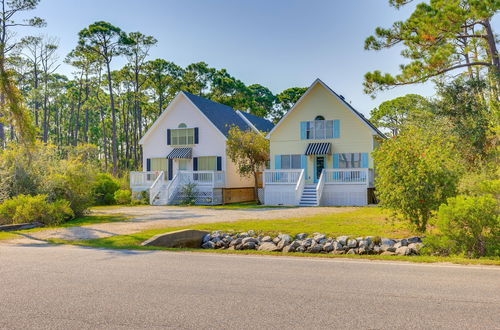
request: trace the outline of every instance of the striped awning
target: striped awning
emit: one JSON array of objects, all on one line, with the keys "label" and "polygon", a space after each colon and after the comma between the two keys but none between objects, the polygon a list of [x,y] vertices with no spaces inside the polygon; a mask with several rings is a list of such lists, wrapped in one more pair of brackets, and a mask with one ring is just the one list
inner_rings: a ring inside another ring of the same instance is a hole
[{"label": "striped awning", "polygon": [[182,159],[191,159],[192,157],[192,148],[175,148],[167,155],[167,159],[181,158]]},{"label": "striped awning", "polygon": [[331,143],[309,143],[306,149],[305,154],[306,155],[319,155],[330,154],[331,152]]}]

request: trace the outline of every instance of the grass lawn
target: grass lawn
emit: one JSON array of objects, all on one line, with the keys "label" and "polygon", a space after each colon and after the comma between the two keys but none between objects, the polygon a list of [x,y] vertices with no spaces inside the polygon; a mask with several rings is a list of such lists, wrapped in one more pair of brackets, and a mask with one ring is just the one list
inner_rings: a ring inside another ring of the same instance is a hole
[{"label": "grass lawn", "polygon": [[118,214],[113,215],[90,215],[70,220],[66,222],[56,226],[49,226],[43,227],[24,230],[5,232],[0,232],[0,240],[16,238],[18,233],[27,233],[46,230],[48,229],[61,228],[80,226],[102,223],[116,222],[120,221],[124,221],[128,218]]}]

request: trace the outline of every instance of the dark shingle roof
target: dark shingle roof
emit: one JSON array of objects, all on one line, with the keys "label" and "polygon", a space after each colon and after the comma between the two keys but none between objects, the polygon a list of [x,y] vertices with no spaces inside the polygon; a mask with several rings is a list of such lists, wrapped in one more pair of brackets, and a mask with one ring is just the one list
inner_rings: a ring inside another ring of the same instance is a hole
[{"label": "dark shingle roof", "polygon": [[251,129],[243,119],[238,115],[234,109],[226,105],[221,104],[199,96],[194,95],[190,93],[183,91],[183,92],[199,109],[219,130],[223,134],[227,137],[231,126],[236,125],[242,130],[246,130]]},{"label": "dark shingle roof", "polygon": [[271,131],[274,126],[274,124],[268,120],[254,115],[246,112],[240,111],[241,114],[254,125],[257,130],[268,133],[267,132]]}]

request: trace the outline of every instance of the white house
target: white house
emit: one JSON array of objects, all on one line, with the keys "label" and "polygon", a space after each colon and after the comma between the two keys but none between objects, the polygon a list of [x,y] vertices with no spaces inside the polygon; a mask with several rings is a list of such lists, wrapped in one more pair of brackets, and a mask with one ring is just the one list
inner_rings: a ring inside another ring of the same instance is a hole
[{"label": "white house", "polygon": [[226,155],[226,142],[229,130],[233,126],[237,126],[244,131],[249,129],[268,133],[274,125],[265,119],[246,113],[235,110],[228,106],[182,91],[173,100],[140,140],[143,150],[143,172],[131,172],[130,177],[131,189],[135,192],[149,190],[150,203],[157,205],[176,204],[182,200],[182,187],[189,183],[195,183],[196,199],[196,204],[218,204],[222,203],[223,190],[231,188],[244,188],[253,189],[253,180],[239,175],[234,164]]},{"label": "white house", "polygon": [[267,136],[270,141],[271,169],[264,172],[264,187],[265,203],[271,205],[302,205],[306,206],[325,205],[366,205],[369,201],[369,195],[373,194],[374,165],[371,153],[385,136],[362,115],[346,102],[343,96],[337,94],[318,78],[297,102],[274,127]]}]

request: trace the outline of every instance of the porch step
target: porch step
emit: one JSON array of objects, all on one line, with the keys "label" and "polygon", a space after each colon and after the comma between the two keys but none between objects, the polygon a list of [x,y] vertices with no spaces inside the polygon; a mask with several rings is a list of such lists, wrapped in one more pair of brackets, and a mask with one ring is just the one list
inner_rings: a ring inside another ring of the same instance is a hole
[{"label": "porch step", "polygon": [[316,206],[318,204],[317,200],[316,191],[316,185],[305,185],[303,190],[299,204],[299,206],[308,207],[312,206]]}]

